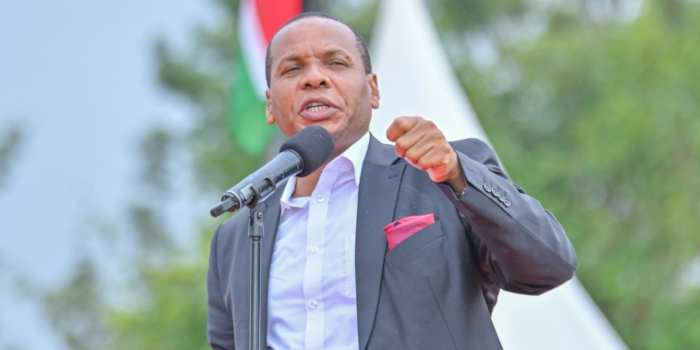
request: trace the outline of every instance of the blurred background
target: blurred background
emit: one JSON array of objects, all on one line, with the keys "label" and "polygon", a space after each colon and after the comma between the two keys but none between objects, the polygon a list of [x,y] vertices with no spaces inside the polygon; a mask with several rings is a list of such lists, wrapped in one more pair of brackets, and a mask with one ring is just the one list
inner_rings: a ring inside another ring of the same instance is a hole
[{"label": "blurred background", "polygon": [[[219,222],[209,218],[207,210],[224,190],[267,158],[271,148],[250,146],[230,131],[230,116],[240,78],[239,1],[209,0],[100,3],[83,0],[49,3],[32,0],[0,2],[0,349],[207,349],[205,281],[209,239]],[[558,216],[576,246],[579,259],[578,278],[630,349],[700,349],[700,150],[700,0],[499,0],[479,1],[437,0],[425,2],[459,83],[510,175]],[[351,24],[371,41],[380,1],[376,0],[313,1],[313,5]],[[261,139],[273,145],[279,137],[274,130]]]}]

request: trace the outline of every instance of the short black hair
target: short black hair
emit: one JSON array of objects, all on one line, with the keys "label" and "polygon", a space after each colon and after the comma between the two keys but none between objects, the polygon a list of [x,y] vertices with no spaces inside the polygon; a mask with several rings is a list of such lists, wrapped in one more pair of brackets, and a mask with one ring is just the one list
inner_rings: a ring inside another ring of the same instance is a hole
[{"label": "short black hair", "polygon": [[348,24],[336,18],[322,12],[317,12],[304,12],[292,18],[279,28],[277,32],[274,34],[266,48],[265,63],[265,68],[266,82],[268,87],[270,86],[271,76],[271,65],[272,63],[270,53],[271,44],[278,33],[287,26],[297,21],[307,18],[325,18],[339,23],[345,26],[351,30],[355,37],[357,49],[359,50],[365,73],[368,74],[372,73],[371,61],[368,47],[361,35]]}]

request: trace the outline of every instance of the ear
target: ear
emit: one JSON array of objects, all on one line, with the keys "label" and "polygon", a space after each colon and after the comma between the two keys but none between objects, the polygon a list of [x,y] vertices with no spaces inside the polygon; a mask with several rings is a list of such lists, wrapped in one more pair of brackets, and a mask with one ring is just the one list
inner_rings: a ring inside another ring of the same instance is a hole
[{"label": "ear", "polygon": [[379,93],[377,75],[373,73],[372,74],[368,74],[367,77],[370,89],[370,99],[371,105],[373,109],[378,109],[379,107],[379,103],[380,97]]},{"label": "ear", "polygon": [[271,111],[271,101],[269,89],[265,91],[266,99],[266,108],[265,112],[266,116],[266,120],[267,124],[271,125],[275,123],[275,119]]}]

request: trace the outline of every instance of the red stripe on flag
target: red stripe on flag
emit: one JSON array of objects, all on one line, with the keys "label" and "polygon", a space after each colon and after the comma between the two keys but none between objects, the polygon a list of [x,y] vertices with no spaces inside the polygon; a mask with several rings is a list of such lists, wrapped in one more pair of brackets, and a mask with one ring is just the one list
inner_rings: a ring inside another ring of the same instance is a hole
[{"label": "red stripe on flag", "polygon": [[274,0],[255,0],[256,11],[258,15],[258,20],[261,25],[262,30],[266,45],[268,43],[269,43],[275,32],[285,23],[290,19],[302,12],[303,0],[286,0],[282,1]]}]

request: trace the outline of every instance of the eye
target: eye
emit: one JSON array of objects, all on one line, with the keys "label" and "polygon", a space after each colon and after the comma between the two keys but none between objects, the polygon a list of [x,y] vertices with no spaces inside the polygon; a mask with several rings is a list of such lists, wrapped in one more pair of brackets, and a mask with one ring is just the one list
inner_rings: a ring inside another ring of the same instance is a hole
[{"label": "eye", "polygon": [[301,67],[297,65],[294,65],[287,67],[284,69],[282,74],[287,74],[292,73],[299,70],[300,68]]},{"label": "eye", "polygon": [[331,66],[338,67],[346,67],[347,65],[344,61],[340,60],[333,60],[329,62],[330,67]]}]

